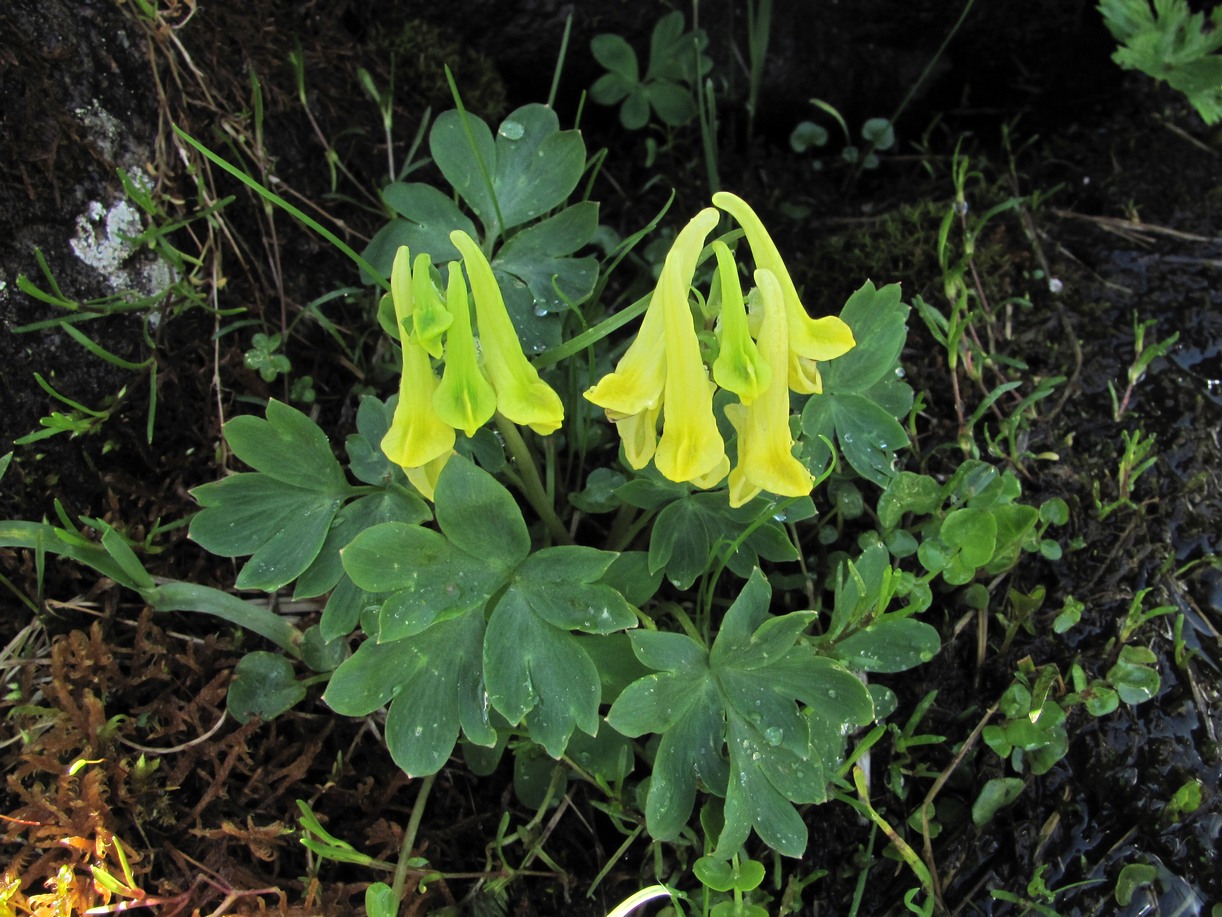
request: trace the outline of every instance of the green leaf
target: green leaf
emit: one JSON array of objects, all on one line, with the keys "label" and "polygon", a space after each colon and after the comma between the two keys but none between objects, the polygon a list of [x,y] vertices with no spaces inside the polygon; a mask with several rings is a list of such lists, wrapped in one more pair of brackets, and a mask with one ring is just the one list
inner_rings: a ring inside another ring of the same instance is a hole
[{"label": "green leaf", "polygon": [[953,548],[958,548],[964,562],[971,567],[983,567],[993,558],[997,540],[997,520],[992,513],[971,507],[951,511],[944,519],[939,534],[940,539]]},{"label": "green leaf", "polygon": [[375,526],[362,532],[342,552],[344,568],[355,584],[368,592],[389,593],[382,605],[378,618],[378,642],[392,642],[421,632],[441,617],[483,606],[494,591],[504,582],[509,569],[493,560],[474,557],[461,550],[439,533],[417,526],[391,522]]},{"label": "green leaf", "polygon": [[332,675],[323,699],[340,715],[363,717],[390,701],[385,730],[386,743],[395,761],[410,776],[434,773],[444,765],[455,746],[460,728],[473,743],[490,746],[496,742],[496,733],[488,721],[481,678],[471,675],[479,672],[484,626],[482,614],[465,614],[439,622],[411,639],[381,644],[367,639]]},{"label": "green leaf", "polygon": [[1153,885],[1158,877],[1158,871],[1153,865],[1132,863],[1123,867],[1117,880],[1114,895],[1117,904],[1123,907],[1128,907],[1138,889]]},{"label": "green leaf", "polygon": [[894,472],[894,452],[910,445],[907,433],[891,414],[878,404],[861,394],[811,395],[803,409],[801,424],[804,435],[807,466],[817,472],[827,467],[830,457],[827,446],[819,437],[835,438],[849,465],[863,477],[885,488]]},{"label": "green leaf", "polygon": [[656,112],[660,121],[669,126],[680,126],[690,121],[696,114],[697,110],[692,90],[678,83],[667,80],[657,79],[644,84],[644,91],[650,107]]},{"label": "green leaf", "polygon": [[[394,399],[385,403],[373,396],[367,395],[361,397],[356,420],[357,433],[351,434],[346,438],[345,447],[349,460],[349,467],[355,477],[362,482],[378,486],[386,486],[392,483],[403,483],[405,478],[401,469],[387,458],[381,449],[381,442],[391,425],[394,409]],[[387,267],[386,274],[391,270]]]},{"label": "green leaf", "polygon": [[[617,34],[603,33],[595,36],[591,41],[591,52],[596,61],[613,74],[617,75],[627,84],[637,83],[640,78],[636,53],[628,42]],[[616,98],[607,101],[596,99],[601,104],[612,104],[620,99]]]},{"label": "green leaf", "polygon": [[[572,254],[589,243],[597,229],[598,203],[580,202],[518,232],[504,244],[491,262],[494,271],[513,276],[527,285],[533,300],[533,309],[552,313],[567,309],[565,298],[578,305],[590,295],[598,276],[597,260],[593,257],[573,258]],[[555,291],[558,287],[564,298]]]},{"label": "green leaf", "polygon": [[596,582],[607,570],[616,558],[614,553],[581,546],[559,546],[540,550],[527,557],[515,572],[513,589],[519,592],[535,614],[561,630],[578,630],[590,633],[605,634],[635,626],[636,617],[622,595],[611,586]]},{"label": "green leaf", "polygon": [[532,740],[543,746],[552,757],[560,758],[575,728],[594,736],[598,727],[598,706],[601,695],[599,673],[578,640],[567,631],[554,626],[531,606],[528,594],[512,585],[497,603],[490,619],[483,647],[483,663],[489,702],[514,725],[526,721]]},{"label": "green leaf", "polygon": [[533,103],[514,110],[501,124],[495,139],[486,124],[476,116],[453,110],[442,113],[436,120],[430,133],[430,151],[444,176],[477,215],[491,239],[560,205],[575,188],[585,167],[585,145],[578,130],[560,131],[556,112],[544,105]]},{"label": "green leaf", "polygon": [[358,626],[361,614],[368,604],[381,605],[381,599],[357,587],[346,574],[339,580],[324,607],[319,624],[320,632],[324,640],[328,641],[336,640],[349,634]]},{"label": "green leaf", "polygon": [[513,567],[527,556],[530,549],[530,539],[522,513],[512,495],[492,476],[461,456],[455,455],[447,463],[438,480],[435,493],[435,513],[439,527],[454,546],[470,555],[504,567]]},{"label": "green leaf", "polygon": [[664,840],[677,836],[691,815],[698,777],[712,792],[725,796],[725,826],[713,856],[729,857],[740,848],[752,828],[773,848],[786,855],[799,856],[806,845],[806,827],[792,804],[822,801],[842,755],[849,724],[864,724],[874,715],[870,695],[861,681],[833,660],[817,657],[795,641],[811,620],[811,612],[770,617],[771,589],[757,569],[725,616],[711,652],[684,635],[649,632],[632,634],[633,646],[642,662],[659,671],[627,686],[606,717],[613,727],[628,736],[661,733],[645,811],[650,834]]},{"label": "green leaf", "polygon": [[677,588],[686,589],[704,572],[708,564],[711,547],[711,541],[705,514],[700,504],[690,497],[685,497],[671,503],[662,510],[654,520],[648,555],[650,572],[654,572],[665,569],[668,578]]},{"label": "green leaf", "polygon": [[1157,669],[1152,667],[1156,662],[1156,657],[1148,648],[1136,646],[1124,646],[1120,652],[1116,664],[1108,671],[1106,679],[1112,685],[1123,702],[1133,705],[1149,700],[1156,696],[1161,683]]},{"label": "green leaf", "polygon": [[359,498],[345,505],[334,517],[318,555],[308,568],[298,578],[294,591],[294,600],[318,596],[333,589],[344,573],[340,551],[360,533],[381,523],[391,521],[414,524],[426,521],[432,516],[426,504],[417,496],[404,488],[395,488]]},{"label": "green leaf", "polygon": [[407,641],[401,641],[400,652],[415,657],[418,662],[410,676],[401,682],[387,714],[385,738],[393,760],[410,776],[436,773],[446,763],[456,744],[460,729],[476,745],[491,746],[497,741],[496,731],[489,721],[483,681],[479,676],[481,645],[485,638],[483,615],[472,613],[442,621]]},{"label": "green leaf", "polygon": [[886,673],[901,672],[932,660],[940,648],[940,638],[935,628],[917,619],[886,616],[835,644],[834,655],[850,670]]},{"label": "green leaf", "polygon": [[246,654],[235,666],[227,697],[227,709],[242,724],[254,716],[268,721],[293,707],[306,696],[306,687],[295,679],[292,662],[279,654],[257,651]]},{"label": "green leaf", "polygon": [[321,550],[333,520],[343,501],[343,495],[302,488],[261,473],[240,473],[194,489],[192,493],[203,509],[192,518],[189,530],[190,537],[211,553],[232,557],[252,554],[235,581],[236,588],[273,591],[292,581],[310,566]]},{"label": "green leaf", "polygon": [[590,87],[590,98],[598,104],[607,105],[615,105],[625,99],[637,86],[637,81],[635,77],[630,80],[620,73],[611,72],[601,75]]},{"label": "green leaf", "polygon": [[851,295],[839,315],[853,330],[856,346],[843,356],[819,365],[826,394],[862,394],[889,375],[893,376],[895,367],[907,336],[907,317],[911,307],[901,302],[901,285],[893,283],[878,289],[869,281]]},{"label": "green leaf", "polygon": [[382,882],[373,882],[366,888],[365,901],[365,909],[368,917],[396,917],[399,909],[399,902],[393,888]]},{"label": "green leaf", "polygon": [[999,811],[1013,803],[1023,791],[1025,784],[1021,778],[993,778],[986,782],[972,807],[972,819],[977,828],[982,827],[990,822]]},{"label": "green leaf", "polygon": [[250,415],[239,416],[227,422],[222,428],[226,441],[237,457],[253,468],[278,481],[308,490],[335,495],[347,494],[349,489],[341,467],[332,453],[330,442],[321,429],[302,412],[273,399],[267,405],[266,420]]},{"label": "green leaf", "polygon": [[905,513],[930,514],[936,511],[942,504],[941,487],[935,479],[929,476],[906,471],[901,471],[887,483],[885,490],[878,500],[877,509],[879,520],[885,529],[892,529],[899,525]]}]

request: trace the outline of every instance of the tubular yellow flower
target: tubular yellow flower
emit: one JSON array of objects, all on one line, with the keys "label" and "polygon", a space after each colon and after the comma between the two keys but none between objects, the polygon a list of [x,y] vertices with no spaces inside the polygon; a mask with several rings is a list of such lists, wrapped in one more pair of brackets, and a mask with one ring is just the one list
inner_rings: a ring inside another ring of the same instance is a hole
[{"label": "tubular yellow flower", "polygon": [[711,243],[717,260],[721,294],[721,310],[717,330],[720,348],[712,367],[713,378],[721,387],[738,395],[743,404],[749,404],[767,388],[771,377],[771,369],[761,356],[755,342],[751,338],[737,267],[729,248],[720,239]]},{"label": "tubular yellow flower", "polygon": [[856,346],[851,330],[839,317],[811,318],[802,305],[792,280],[773,241],[756,214],[745,201],[730,192],[718,192],[712,196],[714,204],[731,215],[743,228],[757,267],[773,274],[782,292],[788,328],[788,387],[800,394],[822,393],[822,385],[816,361],[834,359]]},{"label": "tubular yellow flower", "polygon": [[441,420],[471,436],[492,417],[496,409],[496,393],[479,368],[471,323],[467,291],[458,262],[452,262],[448,267],[447,306],[452,319],[446,339],[445,366],[442,379],[433,396],[433,405]]},{"label": "tubular yellow flower", "polygon": [[664,263],[655,295],[661,300],[666,362],[663,402],[663,427],[654,460],[659,472],[672,481],[698,481],[698,486],[711,487],[724,476],[728,463],[712,407],[712,398],[715,388],[701,359],[699,344],[688,301],[688,294],[704,239],[720,219],[715,210],[706,207],[679,233]]},{"label": "tubular yellow flower", "polygon": [[563,420],[563,405],[557,393],[540,378],[523,353],[520,340],[506,309],[503,298],[487,259],[472,238],[461,230],[454,230],[449,238],[462,255],[475,304],[483,367],[496,395],[496,408],[506,418],[516,424],[529,426],[539,435],[547,435],[559,429]]},{"label": "tubular yellow flower", "polygon": [[390,460],[409,470],[448,456],[453,448],[455,437],[453,428],[438,417],[433,405],[433,396],[437,381],[426,350],[413,340],[408,330],[413,306],[410,279],[404,274],[408,271],[409,261],[406,247],[401,247],[395,259],[391,277],[392,297],[402,349],[403,369],[400,382],[399,397],[390,428],[381,442],[381,448]]},{"label": "tubular yellow flower", "polygon": [[[727,405],[726,414],[738,433],[738,461],[729,474],[729,498],[731,507],[741,506],[763,490],[782,496],[801,496],[809,493],[813,484],[812,475],[792,453],[793,441],[790,434],[789,391],[782,374],[774,373],[770,383],[759,397],[749,405]],[[758,342],[763,359],[774,366],[783,365],[790,349],[788,324],[782,287],[771,271],[762,269],[755,271],[755,280],[763,305],[763,317]]]},{"label": "tubular yellow flower", "polygon": [[[704,240],[719,219],[716,211],[708,207],[691,220],[677,236],[665,262],[638,334],[613,371],[585,393],[586,399],[604,408],[620,434],[629,466],[639,470],[653,458],[661,474],[675,481],[691,481],[702,487],[712,486],[723,478],[729,466],[711,406],[714,387],[701,361],[699,345],[688,304],[688,293]],[[656,430],[659,413],[664,417],[660,442]]]}]

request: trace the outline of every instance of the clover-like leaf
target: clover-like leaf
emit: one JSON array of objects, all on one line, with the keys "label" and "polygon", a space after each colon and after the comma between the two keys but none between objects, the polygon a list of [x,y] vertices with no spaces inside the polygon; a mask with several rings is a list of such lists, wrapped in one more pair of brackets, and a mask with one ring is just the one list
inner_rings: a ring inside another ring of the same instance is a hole
[{"label": "clover-like leaf", "polygon": [[545,105],[534,103],[516,109],[503,120],[494,139],[487,125],[479,117],[451,109],[437,118],[430,133],[430,152],[445,177],[482,222],[490,239],[498,239],[503,233],[562,204],[576,186],[585,167],[585,145],[578,130],[561,131],[556,113]]},{"label": "clover-like leaf", "polygon": [[249,414],[231,419],[223,426],[223,433],[227,443],[237,457],[256,470],[278,481],[308,490],[331,493],[345,493],[349,489],[342,469],[331,450],[330,442],[325,433],[308,417],[297,409],[273,399],[268,402],[265,420]]}]

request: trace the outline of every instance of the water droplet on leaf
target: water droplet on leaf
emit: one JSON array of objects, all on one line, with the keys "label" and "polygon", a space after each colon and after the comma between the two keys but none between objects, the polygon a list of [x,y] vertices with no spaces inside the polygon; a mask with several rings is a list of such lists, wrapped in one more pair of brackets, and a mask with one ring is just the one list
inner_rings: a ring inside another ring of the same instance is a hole
[{"label": "water droplet on leaf", "polygon": [[509,140],[519,140],[524,136],[525,130],[524,126],[519,122],[507,120],[499,128],[499,134]]}]

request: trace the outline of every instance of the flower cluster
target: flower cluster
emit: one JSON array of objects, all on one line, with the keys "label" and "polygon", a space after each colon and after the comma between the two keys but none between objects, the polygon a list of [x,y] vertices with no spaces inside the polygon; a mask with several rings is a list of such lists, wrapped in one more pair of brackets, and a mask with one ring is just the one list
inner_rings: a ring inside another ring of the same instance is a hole
[{"label": "flower cluster", "polygon": [[[810,492],[812,475],[792,453],[789,391],[810,395],[823,391],[817,363],[843,355],[856,345],[850,328],[837,317],[813,319],[806,312],[776,246],[756,214],[742,199],[725,191],[713,195],[713,203],[741,226],[755,262],[754,290],[744,299],[734,257],[723,241],[713,241],[720,295],[720,313],[715,332],[720,346],[710,374],[703,362],[688,296],[705,240],[721,217],[716,209],[706,207],[679,233],[665,261],[637,336],[614,369],[584,394],[587,399],[604,409],[620,434],[628,463],[637,470],[653,461],[659,472],[670,480],[710,488],[728,477],[730,504],[740,506],[762,491],[784,496],[800,496]],[[737,461],[732,470],[714,415],[713,396],[719,387],[735,395],[739,402],[726,407],[726,417],[737,432]]]},{"label": "flower cluster", "polygon": [[[542,380],[526,358],[488,260],[473,239],[461,230],[449,235],[463,261],[449,263],[444,301],[433,282],[429,255],[421,253],[412,262],[407,246],[398,249],[391,272],[391,292],[403,361],[398,402],[391,425],[380,446],[389,459],[403,467],[413,485],[431,500],[438,476],[453,452],[457,429],[471,436],[497,413],[544,436],[560,428],[564,410],[558,394]],[[445,360],[440,379],[433,367],[433,360]],[[471,300],[474,305],[478,339],[472,325]]]}]

